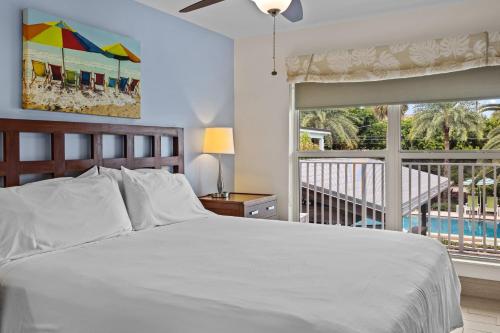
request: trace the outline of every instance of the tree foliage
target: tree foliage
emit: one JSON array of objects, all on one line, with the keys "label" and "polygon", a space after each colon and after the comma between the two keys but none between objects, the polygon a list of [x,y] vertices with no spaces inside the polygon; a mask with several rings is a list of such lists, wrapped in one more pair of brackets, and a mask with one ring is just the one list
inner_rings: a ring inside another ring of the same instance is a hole
[{"label": "tree foliage", "polygon": [[[387,120],[388,115],[389,105],[378,105],[373,108],[373,112],[379,121]],[[404,117],[409,108],[408,105],[404,104],[400,106],[400,109],[401,117]]]},{"label": "tree foliage", "polygon": [[500,149],[500,111],[496,111],[491,118],[491,121],[486,125],[488,126],[490,130],[488,134],[488,140],[484,147],[484,149]]},{"label": "tree foliage", "polygon": [[305,111],[305,114],[302,119],[301,126],[307,128],[326,129],[330,131],[332,137],[332,141],[338,146],[338,149],[357,149],[358,139],[357,133],[358,129],[352,116],[347,109],[319,109],[321,110]]},{"label": "tree foliage", "polygon": [[315,151],[319,150],[319,145],[314,144],[311,139],[309,135],[306,133],[301,133],[300,138],[300,150],[303,151]]},{"label": "tree foliage", "polygon": [[423,139],[426,141],[432,141],[439,137],[442,137],[445,151],[452,148],[451,143],[464,144],[472,137],[479,139],[483,138],[484,120],[485,120],[480,112],[476,111],[475,103],[463,102],[453,102],[451,103],[441,103],[423,104],[415,106],[416,111],[413,117],[413,123],[409,135],[409,140]]},{"label": "tree foliage", "polygon": [[[477,109],[476,102],[454,102],[450,103],[431,103],[415,105],[412,109],[412,113],[408,114],[409,107],[405,104],[401,109],[401,145],[403,150],[429,150],[460,149],[464,150],[477,149],[500,149],[500,111],[498,107],[489,105],[486,109]],[[301,112],[301,126],[307,128],[326,129],[332,134],[325,137],[325,149],[329,150],[356,149],[371,150],[384,149],[386,146],[388,106],[375,106],[376,107],[328,108]],[[485,117],[484,112],[494,112],[493,116]]]}]

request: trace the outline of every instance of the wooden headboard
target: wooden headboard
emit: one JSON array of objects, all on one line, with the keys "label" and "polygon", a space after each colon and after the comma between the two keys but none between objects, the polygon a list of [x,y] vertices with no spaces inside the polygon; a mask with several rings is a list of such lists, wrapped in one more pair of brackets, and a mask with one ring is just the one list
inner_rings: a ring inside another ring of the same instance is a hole
[{"label": "wooden headboard", "polygon": [[[101,166],[118,169],[122,166],[132,169],[143,168],[153,168],[172,167],[174,173],[184,173],[183,128],[147,126],[125,125],[94,123],[62,122],[8,119],[0,119],[0,136],[3,132],[3,161],[0,159],[0,177],[5,177],[4,186],[16,186],[20,184],[20,176],[24,174],[50,174],[54,177],[62,177],[72,173],[83,172],[94,166]],[[51,134],[51,160],[45,161],[20,161],[20,136],[22,132]],[[91,158],[83,160],[67,160],[65,154],[65,134],[85,134],[91,137]],[[120,158],[103,158],[103,138],[105,134],[124,136],[124,156]],[[134,152],[134,136],[147,136],[152,137],[152,157],[136,158]],[[173,156],[161,157],[161,137],[171,137],[173,145],[172,150]]]}]

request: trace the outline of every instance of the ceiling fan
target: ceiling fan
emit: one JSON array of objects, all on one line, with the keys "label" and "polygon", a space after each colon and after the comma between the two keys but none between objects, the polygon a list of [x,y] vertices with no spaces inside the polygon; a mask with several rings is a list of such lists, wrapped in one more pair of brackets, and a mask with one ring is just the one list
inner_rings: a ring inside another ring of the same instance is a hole
[{"label": "ceiling fan", "polygon": [[[274,67],[271,74],[275,76],[277,75],[276,66],[276,19],[277,15],[281,14],[287,19],[292,22],[297,22],[303,19],[303,10],[301,0],[252,0],[258,8],[263,12],[272,16],[273,18],[273,57]],[[180,10],[180,13],[186,13],[206,7],[223,1],[225,0],[202,0]]]}]

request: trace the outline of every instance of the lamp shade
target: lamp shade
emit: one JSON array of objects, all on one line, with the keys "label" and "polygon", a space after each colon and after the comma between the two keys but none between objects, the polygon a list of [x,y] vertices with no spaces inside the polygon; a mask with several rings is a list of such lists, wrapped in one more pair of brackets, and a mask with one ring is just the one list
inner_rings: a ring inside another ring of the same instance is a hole
[{"label": "lamp shade", "polygon": [[233,135],[233,128],[206,128],[205,131],[203,153],[210,154],[235,154]]},{"label": "lamp shade", "polygon": [[290,5],[292,1],[293,0],[253,0],[261,11],[267,14],[269,11],[274,10],[279,10],[280,12],[284,12]]}]

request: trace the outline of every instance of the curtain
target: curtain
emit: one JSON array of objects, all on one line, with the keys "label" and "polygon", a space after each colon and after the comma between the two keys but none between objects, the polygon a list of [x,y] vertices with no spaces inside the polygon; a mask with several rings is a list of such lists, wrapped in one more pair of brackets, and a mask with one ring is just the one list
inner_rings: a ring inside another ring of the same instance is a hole
[{"label": "curtain", "polygon": [[424,42],[404,43],[359,49],[335,50],[329,52],[289,57],[286,61],[288,78],[289,83],[315,82],[326,83],[355,82],[366,82],[418,77],[462,71],[489,66],[500,66],[500,32],[483,32],[481,33],[429,40]]}]

